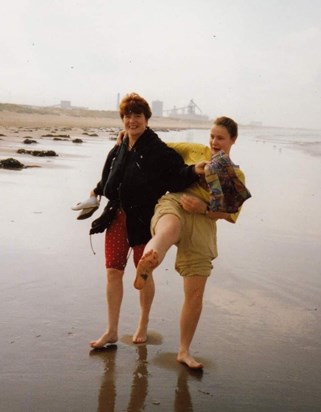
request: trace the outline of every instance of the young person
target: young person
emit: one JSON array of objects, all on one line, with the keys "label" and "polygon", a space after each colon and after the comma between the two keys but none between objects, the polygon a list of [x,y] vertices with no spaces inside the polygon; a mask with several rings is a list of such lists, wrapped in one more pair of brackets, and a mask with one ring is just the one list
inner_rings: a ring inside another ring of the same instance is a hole
[{"label": "young person", "polygon": [[[216,220],[224,219],[235,224],[239,212],[229,213],[221,211],[211,211],[209,207],[210,203],[210,194],[208,185],[204,181],[193,185],[181,193],[169,193],[164,195],[157,204],[151,224],[152,238],[147,244],[144,250],[144,254],[138,264],[134,287],[143,290],[147,281],[152,272],[162,261],[169,248],[173,245],[177,246],[175,268],[183,278],[184,290],[184,300],[180,320],[180,343],[177,357],[178,361],[196,370],[204,366],[190,355],[190,347],[201,315],[203,298],[206,282],[212,270],[212,262],[217,256],[216,227]],[[222,151],[228,156],[238,136],[238,127],[235,121],[227,117],[220,117],[215,120],[211,129],[209,142],[210,150],[203,145],[195,144],[181,144],[181,152],[187,163],[191,153],[194,161],[206,158],[208,160]],[[244,183],[244,174],[235,164],[233,167],[238,178]],[[180,143],[173,146],[180,153]]]}]

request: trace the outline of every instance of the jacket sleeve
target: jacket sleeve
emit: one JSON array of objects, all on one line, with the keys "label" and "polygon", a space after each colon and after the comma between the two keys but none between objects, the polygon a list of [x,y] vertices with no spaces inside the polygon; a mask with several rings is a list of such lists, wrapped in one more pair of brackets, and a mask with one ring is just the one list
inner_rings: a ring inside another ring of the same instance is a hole
[{"label": "jacket sleeve", "polygon": [[114,158],[120,146],[116,145],[110,150],[110,151],[107,156],[103,169],[100,181],[98,182],[96,186],[93,190],[96,195],[103,195],[103,190],[107,181],[111,166],[113,158]]},{"label": "jacket sleeve", "polygon": [[185,164],[183,158],[173,149],[164,144],[164,153],[162,161],[164,166],[165,166],[162,171],[162,177],[167,184],[167,190],[171,192],[176,192],[184,190],[192,184],[198,181],[199,177],[194,171],[194,165],[189,166]]}]

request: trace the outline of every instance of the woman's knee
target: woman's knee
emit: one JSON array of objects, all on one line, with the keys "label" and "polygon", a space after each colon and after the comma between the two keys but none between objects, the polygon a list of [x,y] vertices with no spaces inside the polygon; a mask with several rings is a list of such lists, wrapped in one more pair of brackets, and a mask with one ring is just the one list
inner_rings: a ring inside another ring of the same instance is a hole
[{"label": "woman's knee", "polygon": [[111,268],[107,268],[106,271],[107,280],[110,284],[110,282],[116,283],[114,282],[122,282],[124,271],[122,270]]}]

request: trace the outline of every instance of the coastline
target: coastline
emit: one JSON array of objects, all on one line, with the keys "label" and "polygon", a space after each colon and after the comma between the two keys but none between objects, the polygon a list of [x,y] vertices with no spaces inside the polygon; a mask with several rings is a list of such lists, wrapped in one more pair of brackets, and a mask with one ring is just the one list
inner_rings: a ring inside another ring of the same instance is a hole
[{"label": "coastline", "polygon": [[[25,109],[21,106],[14,105],[10,111],[10,106],[2,109],[0,104],[0,127],[31,127],[35,128],[52,127],[69,127],[90,128],[113,127],[121,128],[122,124],[118,112],[114,111],[76,110],[48,109],[36,110],[38,109]],[[160,128],[175,129],[186,129],[190,128],[197,129],[208,129],[213,121],[181,119],[166,117],[162,117],[152,116],[149,122],[150,127],[156,129]]]},{"label": "coastline", "polygon": [[[88,143],[98,141],[102,139],[109,141],[115,140],[119,131],[122,127],[122,122],[117,111],[100,111],[80,109],[65,110],[54,108],[32,108],[24,106],[0,104],[0,168],[19,168],[48,166],[57,167],[56,163],[52,163],[44,153],[58,140],[67,141],[74,143]],[[152,117],[149,122],[150,127],[156,132],[165,132],[192,129],[210,129],[211,121],[204,121],[180,119],[165,117]],[[41,151],[42,155],[29,154]],[[18,164],[12,165],[12,159]]]}]

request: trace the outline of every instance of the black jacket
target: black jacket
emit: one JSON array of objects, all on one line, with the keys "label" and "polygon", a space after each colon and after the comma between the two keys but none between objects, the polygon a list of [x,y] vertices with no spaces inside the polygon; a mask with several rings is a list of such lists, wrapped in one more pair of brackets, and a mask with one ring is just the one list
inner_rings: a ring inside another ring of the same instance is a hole
[{"label": "black jacket", "polygon": [[122,144],[113,148],[108,154],[102,174],[102,178],[93,191],[98,195],[104,195],[109,201],[102,216],[92,223],[91,234],[102,232],[110,225],[118,209],[122,208],[126,215],[126,220],[128,239],[130,246],[147,243],[151,237],[150,230],[150,222],[154,212],[154,208],[159,198],[168,191],[175,192],[183,190],[198,180],[198,176],[193,171],[193,167],[185,165],[181,156],[174,150],[168,147],[149,127],[138,140],[131,151],[128,151],[128,141],[126,137]]}]

